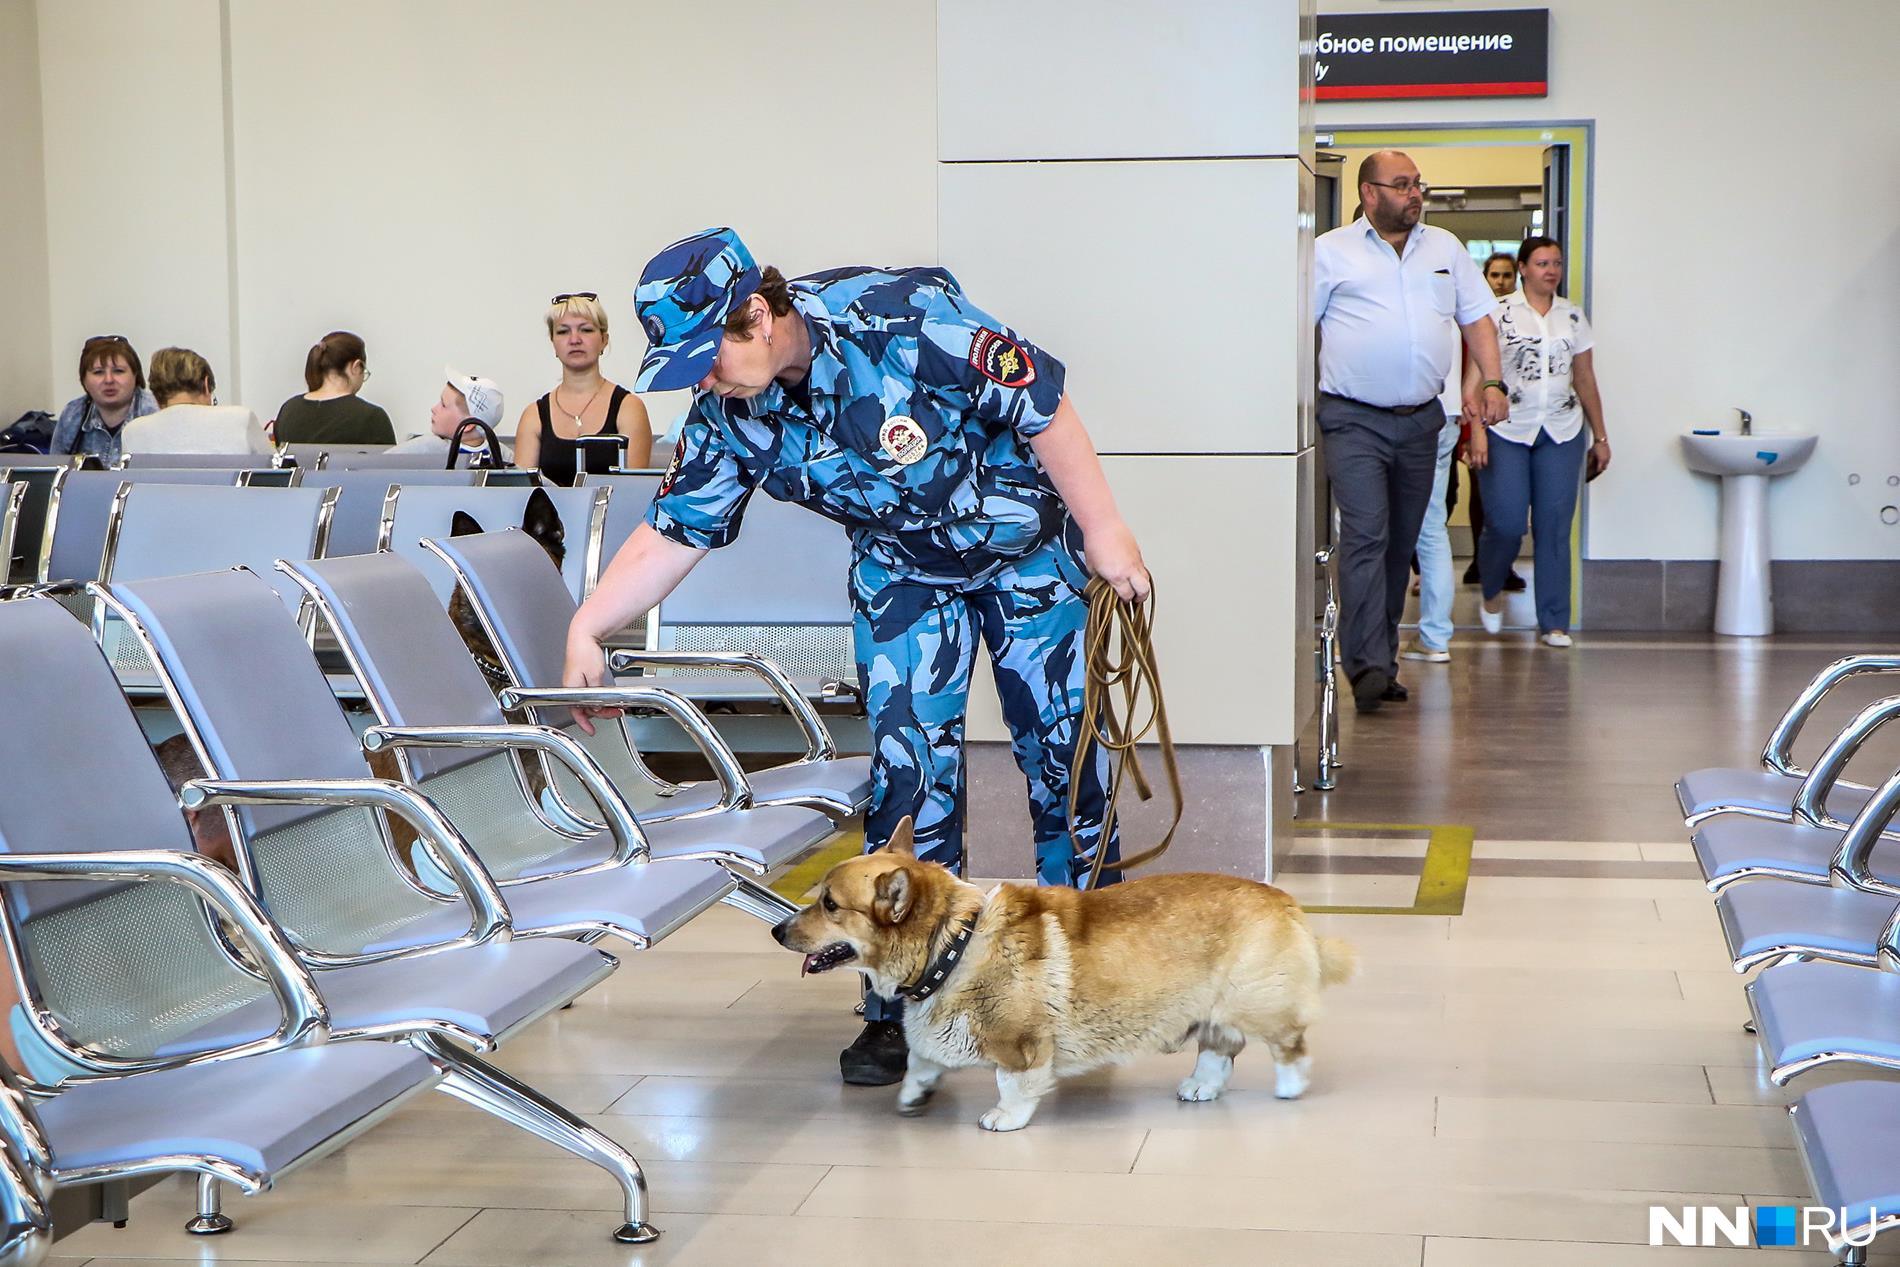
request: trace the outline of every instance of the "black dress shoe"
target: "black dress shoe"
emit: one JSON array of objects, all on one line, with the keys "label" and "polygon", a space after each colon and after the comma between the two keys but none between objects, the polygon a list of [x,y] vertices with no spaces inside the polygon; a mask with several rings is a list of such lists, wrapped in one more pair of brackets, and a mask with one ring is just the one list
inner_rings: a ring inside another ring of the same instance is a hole
[{"label": "black dress shoe", "polygon": [[1391,680],[1384,670],[1377,668],[1366,668],[1351,679],[1352,691],[1357,712],[1368,713],[1377,711],[1384,699],[1388,698]]},{"label": "black dress shoe", "polygon": [[1465,571],[1462,576],[1462,584],[1468,586],[1480,585],[1481,581],[1475,561]]},{"label": "black dress shoe", "polygon": [[906,1037],[901,1023],[893,1021],[873,1021],[867,1022],[856,1040],[840,1054],[841,1077],[845,1084],[863,1086],[884,1086],[900,1082],[906,1073],[908,1052]]},{"label": "black dress shoe", "polygon": [[1504,586],[1505,592],[1524,592],[1527,588],[1527,581],[1519,574],[1513,571],[1509,575]]},{"label": "black dress shoe", "polygon": [[1409,690],[1402,683],[1392,679],[1379,698],[1386,702],[1404,702],[1409,700]]}]

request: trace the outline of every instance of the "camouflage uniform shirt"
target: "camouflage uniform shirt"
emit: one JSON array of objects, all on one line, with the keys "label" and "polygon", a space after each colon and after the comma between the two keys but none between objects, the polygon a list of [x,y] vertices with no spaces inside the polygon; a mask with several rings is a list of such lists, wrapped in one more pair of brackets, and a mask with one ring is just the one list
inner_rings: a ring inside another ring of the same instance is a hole
[{"label": "camouflage uniform shirt", "polygon": [[695,548],[719,548],[736,538],[745,505],[754,491],[806,506],[848,527],[859,564],[877,564],[897,577],[953,586],[981,580],[1057,537],[1067,512],[1027,441],[1050,424],[1063,392],[1065,367],[966,301],[953,276],[943,270],[845,268],[793,280],[789,287],[794,308],[807,325],[813,352],[810,376],[799,386],[776,381],[756,397],[723,399],[708,391],[697,395],[647,519],[664,537]]}]

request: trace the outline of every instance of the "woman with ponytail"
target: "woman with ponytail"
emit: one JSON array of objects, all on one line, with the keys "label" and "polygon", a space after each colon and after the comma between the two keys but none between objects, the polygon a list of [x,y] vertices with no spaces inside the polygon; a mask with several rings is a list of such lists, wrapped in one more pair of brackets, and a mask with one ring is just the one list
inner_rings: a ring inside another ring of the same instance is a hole
[{"label": "woman with ponytail", "polygon": [[309,391],[286,401],[279,409],[273,435],[277,443],[392,445],[396,439],[390,419],[383,408],[361,399],[358,394],[369,376],[364,340],[351,332],[331,332],[311,348],[306,358],[305,379]]}]

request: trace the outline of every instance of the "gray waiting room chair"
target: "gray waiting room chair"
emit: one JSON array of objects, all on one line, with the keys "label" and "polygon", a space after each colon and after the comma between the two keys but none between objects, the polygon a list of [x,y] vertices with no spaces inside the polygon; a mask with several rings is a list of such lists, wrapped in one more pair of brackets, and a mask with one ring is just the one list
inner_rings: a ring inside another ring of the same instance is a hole
[{"label": "gray waiting room chair", "polygon": [[13,548],[8,560],[0,562],[7,572],[0,580],[0,585],[30,584],[38,581],[42,550],[46,537],[48,512],[54,488],[71,468],[67,466],[42,466],[19,465],[0,468],[0,478],[9,493],[16,484],[26,489],[15,520]]},{"label": "gray waiting room chair", "polygon": [[[621,790],[652,788],[660,799],[647,802],[668,816],[709,812],[731,802],[758,805],[802,805],[841,819],[863,813],[873,788],[868,757],[839,757],[829,732],[806,700],[786,683],[780,697],[799,724],[808,749],[800,759],[766,769],[732,773],[719,780],[679,786],[657,778],[642,759],[626,724],[601,719],[590,738],[573,722],[567,705],[583,701],[604,705],[614,700],[650,697],[652,692],[636,688],[574,693],[561,689],[567,629],[578,607],[561,585],[544,550],[522,531],[512,530],[439,539],[425,543],[447,566],[477,615],[508,680],[504,708],[531,707],[540,723],[557,727],[587,748]],[[716,770],[737,768],[737,757],[719,740],[720,753],[707,755]],[[557,775],[557,789],[571,806],[583,791]],[[672,653],[656,660],[696,659],[691,653]],[[720,661],[742,661],[740,656],[725,656]],[[773,678],[772,666],[760,665]]]},{"label": "gray waiting room chair", "polygon": [[371,554],[377,549],[384,504],[395,485],[439,485],[468,488],[478,484],[482,473],[465,470],[405,470],[393,473],[388,470],[336,470],[326,469],[306,471],[303,487],[333,487],[339,489],[339,501],[327,554]]},{"label": "gray waiting room chair", "polygon": [[279,464],[275,454],[185,453],[173,453],[142,452],[125,454],[120,461],[121,469],[138,470],[160,468],[185,468],[237,470],[274,467]]},{"label": "gray waiting room chair", "polygon": [[[424,539],[449,537],[456,512],[466,513],[486,529],[498,530],[520,524],[535,487],[483,487],[472,489],[432,488],[393,488],[384,509],[378,548],[401,554],[424,573],[441,603],[447,604],[456,584],[453,577],[436,556],[422,547]],[[551,503],[561,523],[565,558],[561,567],[561,577],[574,601],[591,591],[603,564],[602,541],[610,494],[602,487],[564,488],[550,485],[539,490]]]},{"label": "gray waiting room chair", "polygon": [[[235,570],[113,588],[113,600],[134,614],[142,635],[155,647],[159,674],[212,779],[261,782],[319,773],[334,779],[363,779],[371,773],[355,731],[341,711],[294,622],[264,582],[246,570]],[[465,810],[436,801],[504,891],[515,937],[616,935],[642,949],[726,897],[734,883],[719,867],[704,862],[645,862],[639,824],[619,817],[606,829],[614,844],[611,862],[540,875],[529,884],[497,865],[491,844],[504,806],[471,804]],[[301,824],[291,864],[308,855],[311,833],[320,833],[331,868],[353,858],[366,879],[352,894],[351,918],[370,936],[370,949],[411,949],[454,936],[467,921],[456,907],[391,880],[391,844],[372,815],[346,812]],[[285,874],[274,833],[266,825],[239,822],[260,877]],[[449,757],[478,756],[506,742],[536,742],[503,727],[458,731],[459,745]],[[326,918],[326,912],[300,910],[290,924],[300,930]],[[378,736],[394,742],[448,742],[448,735]],[[286,888],[309,881],[293,873],[279,882]]]},{"label": "gray waiting room chair", "polygon": [[[1857,837],[1857,848],[1846,845],[1852,827],[1835,819],[1826,806],[1844,800],[1834,795],[1847,764],[1880,728],[1900,715],[1900,696],[1891,696],[1867,705],[1834,737],[1796,788],[1788,821],[1740,811],[1703,815],[1692,838],[1698,862],[1713,892],[1739,880],[1771,878],[1876,890],[1886,887],[1900,897],[1900,842],[1884,824]],[[1856,824],[1868,814],[1868,794],[1855,789],[1853,816]]]},{"label": "gray waiting room chair", "polygon": [[6,577],[10,575],[15,554],[15,540],[19,524],[21,510],[31,490],[26,482],[0,482],[0,588],[6,584]]},{"label": "gray waiting room chair", "polygon": [[1900,1082],[1859,1080],[1815,1088],[1796,1101],[1789,1110],[1797,1144],[1817,1205],[1839,1213],[1826,1237],[1829,1249],[1840,1256],[1842,1267],[1860,1267],[1868,1261],[1869,1246],[1878,1235],[1900,1224]]},{"label": "gray waiting room chair", "polygon": [[[426,798],[398,784],[311,774],[281,781],[193,781],[175,799],[131,710],[88,632],[55,602],[30,596],[0,604],[0,711],[9,721],[0,731],[0,875],[33,882],[10,885],[0,927],[23,989],[18,1035],[31,1076],[46,1086],[71,1077],[112,1077],[165,1065],[261,1054],[319,1027],[335,1038],[404,1041],[443,1074],[438,1088],[601,1166],[621,1185],[626,1209],[622,1239],[649,1239],[643,1178],[632,1155],[526,1085],[477,1057],[609,975],[616,961],[588,945],[553,938],[514,942],[506,902],[461,838]],[[332,850],[324,825],[338,813],[367,813],[372,805],[400,814],[435,847],[461,888],[425,900],[457,907],[459,931],[429,946],[379,947],[364,895],[376,879],[404,883],[395,867],[374,875]],[[237,839],[243,890],[226,883],[229,874],[194,854],[179,799],[192,807],[231,806],[269,847],[248,849]],[[248,941],[268,944],[312,972],[320,1002],[266,959],[254,968],[241,961],[203,903],[215,901]],[[269,588],[253,581],[274,618],[289,619]],[[160,591],[198,578],[169,578],[140,584]],[[270,922],[259,923],[242,892],[258,897]],[[249,631],[232,627],[226,635],[237,646]],[[64,853],[76,841],[96,852]]]},{"label": "gray waiting room chair", "polygon": [[[1801,691],[1772,729],[1763,751],[1760,768],[1708,767],[1684,774],[1676,784],[1676,795],[1689,827],[1717,813],[1735,813],[1784,821],[1794,820],[1796,795],[1811,772],[1799,765],[1792,751],[1798,736],[1826,695],[1846,680],[1862,675],[1900,672],[1900,656],[1871,654],[1842,657],[1822,669]],[[1836,777],[1825,796],[1825,807],[1831,814],[1852,816],[1868,799],[1870,788]],[[1813,809],[1821,809],[1821,802],[1813,801]]]},{"label": "gray waiting room chair", "polygon": [[609,488],[611,495],[602,540],[603,569],[644,520],[654,495],[664,475],[663,469],[654,471],[600,473],[578,472],[575,486]]},{"label": "gray waiting room chair", "polygon": [[[616,652],[614,666],[663,679],[659,684],[701,702],[783,703],[783,689],[758,671],[753,660],[769,661],[808,700],[856,699],[860,692],[847,580],[851,559],[851,546],[842,525],[802,507],[759,496],[750,501],[739,537],[728,546],[708,552],[673,592],[650,612],[644,651]],[[691,661],[676,654],[688,652],[714,657],[735,656],[753,659]],[[653,651],[676,653],[670,661],[653,656]]]},{"label": "gray waiting room chair", "polygon": [[[405,781],[425,792],[470,833],[470,839],[492,870],[510,880],[617,865],[628,860],[628,836],[638,837],[636,854],[658,860],[700,860],[718,863],[735,884],[725,901],[773,924],[798,908],[752,878],[778,858],[804,853],[836,831],[827,815],[799,807],[732,808],[688,819],[645,822],[576,740],[551,726],[508,726],[496,698],[453,623],[419,570],[397,555],[380,555],[279,564],[304,586],[356,672],[379,723],[364,735],[371,747],[388,737]],[[560,811],[536,784],[539,763],[522,764],[514,752],[472,738],[486,732],[534,755],[559,759],[604,815],[609,831]]]},{"label": "gray waiting room chair", "polygon": [[[129,482],[121,486],[111,508],[98,579],[102,584],[244,566],[274,578],[274,559],[315,557],[324,553],[338,492],[328,488],[210,488]],[[93,615],[93,631],[127,688],[143,690],[152,685],[152,668],[137,640],[125,637],[121,622],[109,618],[106,605],[96,604]],[[274,587],[292,613],[302,606],[302,593],[286,581]]]}]

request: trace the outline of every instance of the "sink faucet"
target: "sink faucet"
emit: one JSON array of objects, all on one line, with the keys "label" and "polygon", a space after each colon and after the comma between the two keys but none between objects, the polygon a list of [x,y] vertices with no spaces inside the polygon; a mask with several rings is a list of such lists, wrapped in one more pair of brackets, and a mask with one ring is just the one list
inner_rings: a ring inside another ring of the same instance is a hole
[{"label": "sink faucet", "polygon": [[1737,408],[1740,419],[1740,434],[1746,436],[1752,435],[1752,414],[1745,409]]}]

